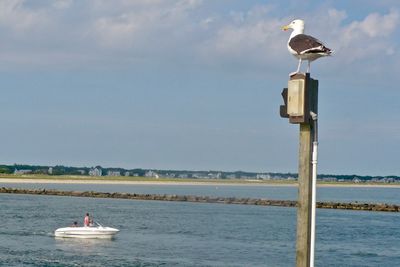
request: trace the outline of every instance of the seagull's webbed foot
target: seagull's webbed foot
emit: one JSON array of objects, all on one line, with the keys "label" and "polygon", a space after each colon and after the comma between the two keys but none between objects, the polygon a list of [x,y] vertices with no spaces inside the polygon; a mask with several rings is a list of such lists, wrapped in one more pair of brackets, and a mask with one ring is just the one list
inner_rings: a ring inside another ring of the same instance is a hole
[{"label": "seagull's webbed foot", "polygon": [[299,74],[306,75],[306,73],[298,71],[293,72],[289,73],[289,77],[293,77],[294,75]]},{"label": "seagull's webbed foot", "polygon": [[297,74],[301,73],[300,70],[301,65],[302,61],[301,57],[298,62],[297,70],[296,71],[289,74],[289,77],[291,77]]}]

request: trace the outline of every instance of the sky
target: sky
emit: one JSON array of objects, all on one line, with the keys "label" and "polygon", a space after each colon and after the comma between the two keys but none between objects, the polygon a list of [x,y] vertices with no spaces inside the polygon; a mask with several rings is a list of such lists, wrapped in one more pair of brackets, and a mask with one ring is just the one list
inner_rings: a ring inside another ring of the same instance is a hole
[{"label": "sky", "polygon": [[311,76],[319,81],[319,174],[400,175],[400,5],[398,0],[311,1],[209,0],[0,0],[0,124],[0,164],[13,164],[88,166],[188,170],[252,171],[257,172],[297,172],[298,160],[299,125],[291,124],[279,116],[282,89],[287,86],[288,74],[296,70],[297,61],[287,50],[288,33],[280,28],[298,17],[306,21],[305,32],[323,41],[334,53],[333,57],[319,59],[311,64]]}]

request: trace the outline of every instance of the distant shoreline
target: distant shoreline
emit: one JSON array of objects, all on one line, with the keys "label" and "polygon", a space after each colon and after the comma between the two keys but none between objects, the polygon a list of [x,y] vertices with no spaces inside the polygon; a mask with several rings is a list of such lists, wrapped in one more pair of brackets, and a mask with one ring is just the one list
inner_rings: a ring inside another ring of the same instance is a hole
[{"label": "distant shoreline", "polygon": [[30,179],[8,178],[0,178],[0,183],[32,184],[91,184],[128,185],[190,185],[192,186],[201,185],[224,186],[222,185],[231,186],[251,186],[255,185],[260,186],[272,186],[297,187],[297,183],[267,183],[246,181],[238,182],[225,182],[213,181],[207,182],[201,181],[195,182],[197,181],[158,181],[154,180],[144,181],[113,180],[97,180],[81,179],[77,180],[73,179],[64,179],[60,180],[56,179]]},{"label": "distant shoreline", "polygon": [[[184,181],[153,179],[147,181],[143,180],[133,180],[101,179],[85,179],[80,178],[76,179],[61,178],[63,179],[55,178],[18,178],[0,177],[0,187],[2,183],[29,184],[87,184],[110,185],[178,185],[195,186],[199,185],[214,186],[256,186],[279,187],[297,187],[297,182],[293,181],[288,182],[272,181],[255,181],[251,180],[235,181],[226,181],[228,180],[221,181],[217,180],[207,181],[202,180],[200,181],[184,180]],[[327,183],[323,182],[316,185],[319,187],[353,187],[360,188],[358,187],[373,188],[400,188],[400,184],[363,184],[341,183]]]}]

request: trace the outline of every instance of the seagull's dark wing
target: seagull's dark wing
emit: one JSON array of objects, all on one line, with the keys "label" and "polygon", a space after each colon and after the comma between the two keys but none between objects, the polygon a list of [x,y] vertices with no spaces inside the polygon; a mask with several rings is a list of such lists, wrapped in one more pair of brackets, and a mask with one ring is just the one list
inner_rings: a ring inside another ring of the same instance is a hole
[{"label": "seagull's dark wing", "polygon": [[299,54],[310,53],[325,53],[330,54],[332,50],[324,46],[322,42],[315,38],[311,36],[303,34],[299,34],[295,36],[289,41],[289,46],[295,51]]}]

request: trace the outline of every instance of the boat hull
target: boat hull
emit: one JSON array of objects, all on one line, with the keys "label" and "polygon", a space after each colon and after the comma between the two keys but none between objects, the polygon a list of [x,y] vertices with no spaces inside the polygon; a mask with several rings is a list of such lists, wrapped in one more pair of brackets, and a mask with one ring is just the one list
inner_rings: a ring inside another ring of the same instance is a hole
[{"label": "boat hull", "polygon": [[119,231],[119,230],[114,228],[108,227],[64,227],[66,228],[61,228],[57,229],[54,233],[55,237],[69,238],[98,238],[109,239],[114,237]]}]

